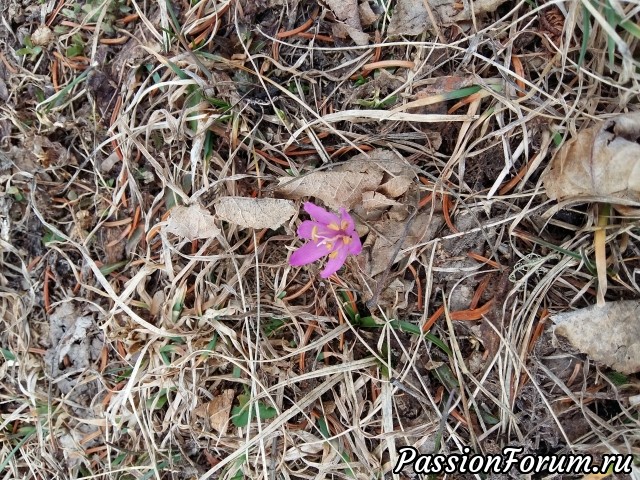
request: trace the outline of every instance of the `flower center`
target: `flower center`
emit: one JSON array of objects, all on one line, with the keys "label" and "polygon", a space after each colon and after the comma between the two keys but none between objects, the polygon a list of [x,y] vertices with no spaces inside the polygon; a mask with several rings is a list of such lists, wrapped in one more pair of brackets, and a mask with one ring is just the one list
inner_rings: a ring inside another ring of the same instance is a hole
[{"label": "flower center", "polygon": [[312,240],[318,244],[316,245],[324,245],[327,249],[329,251],[333,250],[337,242],[342,241],[343,245],[348,245],[352,240],[351,236],[346,234],[344,231],[348,226],[347,222],[343,221],[341,227],[333,223],[326,226],[331,230],[335,230],[336,234],[332,236],[320,235],[318,233],[318,227],[314,226],[312,230]]}]

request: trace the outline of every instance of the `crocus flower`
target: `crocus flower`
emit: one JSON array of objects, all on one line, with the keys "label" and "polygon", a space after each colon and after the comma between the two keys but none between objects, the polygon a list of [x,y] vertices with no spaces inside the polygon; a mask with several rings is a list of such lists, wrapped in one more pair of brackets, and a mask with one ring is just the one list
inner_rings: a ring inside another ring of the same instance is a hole
[{"label": "crocus flower", "polygon": [[292,266],[300,266],[308,264],[328,255],[329,259],[325,268],[321,273],[321,278],[327,278],[340,269],[349,254],[356,255],[362,251],[362,245],[354,225],[354,221],[344,208],[340,209],[340,216],[330,212],[308,201],[304,205],[304,209],[313,219],[303,221],[297,231],[299,237],[310,240],[293,253],[289,261]]}]

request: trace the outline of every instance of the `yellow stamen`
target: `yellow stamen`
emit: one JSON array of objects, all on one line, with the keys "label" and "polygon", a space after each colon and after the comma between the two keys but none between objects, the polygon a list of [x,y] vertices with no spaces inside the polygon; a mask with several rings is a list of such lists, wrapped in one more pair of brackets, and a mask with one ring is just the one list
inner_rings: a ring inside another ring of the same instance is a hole
[{"label": "yellow stamen", "polygon": [[318,240],[317,233],[318,227],[313,225],[311,235],[313,241],[317,241]]},{"label": "yellow stamen", "polygon": [[329,229],[337,231],[340,230],[340,226],[339,226],[335,223],[331,222],[333,223],[329,223],[327,226]]},{"label": "yellow stamen", "polygon": [[342,230],[346,230],[349,226],[349,222],[345,220],[344,219],[341,223],[341,228]]},{"label": "yellow stamen", "polygon": [[338,251],[337,250],[333,252],[332,251],[329,255],[328,254],[329,258],[333,259],[334,258],[338,255]]},{"label": "yellow stamen", "polygon": [[343,236],[342,239],[344,244],[347,245],[351,243],[352,239],[350,236]]}]

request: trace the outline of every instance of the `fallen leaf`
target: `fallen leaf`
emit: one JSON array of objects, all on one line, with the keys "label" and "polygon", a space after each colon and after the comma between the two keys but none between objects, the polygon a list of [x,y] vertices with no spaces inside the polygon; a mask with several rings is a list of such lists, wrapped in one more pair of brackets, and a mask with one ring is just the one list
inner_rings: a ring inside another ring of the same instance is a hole
[{"label": "fallen leaf", "polygon": [[209,213],[210,212],[198,204],[194,204],[189,206],[176,206],[171,209],[170,215],[164,228],[165,231],[187,239],[191,241],[196,239],[216,237],[220,232],[219,228],[215,224],[215,217]]},{"label": "fallen leaf", "polygon": [[[388,31],[389,35],[417,35],[434,28],[425,2],[440,26],[446,26],[469,20],[478,15],[495,11],[505,0],[475,0],[471,2],[465,1],[461,3],[456,0],[398,0]],[[462,4],[462,9],[458,8]]]},{"label": "fallen leaf", "polygon": [[550,166],[543,179],[547,194],[552,200],[561,200],[569,198],[594,197],[601,197],[603,201],[616,204],[621,201],[640,203],[640,145],[636,142],[640,134],[640,111],[618,116],[584,130],[560,148],[552,160]]},{"label": "fallen leaf", "polygon": [[362,31],[359,15],[359,12],[357,0],[324,0],[324,2],[333,12],[337,19],[358,30]]},{"label": "fallen leaf", "polygon": [[289,220],[297,211],[293,203],[287,200],[266,198],[230,197],[221,197],[216,200],[215,207],[217,217],[225,221],[247,228],[261,229],[266,228],[276,229]]},{"label": "fallen leaf", "polygon": [[378,19],[379,15],[374,12],[371,8],[368,1],[365,0],[359,4],[359,15],[360,21],[362,26],[368,26],[374,23]]},{"label": "fallen leaf", "polygon": [[363,46],[368,45],[369,41],[369,35],[363,32],[359,29],[350,25],[338,23],[332,24],[332,35],[335,37],[344,39],[348,36],[353,40],[355,44],[359,46]]},{"label": "fallen leaf", "polygon": [[601,307],[593,306],[573,311],[552,315],[551,320],[555,323],[554,334],[558,337],[563,337],[575,348],[598,362],[602,363],[621,373],[630,374],[640,371],[640,301],[636,300],[611,302]]},{"label": "fallen leaf", "polygon": [[336,209],[342,207],[349,209],[362,202],[362,193],[368,191],[375,191],[383,177],[384,172],[374,165],[358,162],[354,163],[350,162],[338,171],[324,172],[314,172],[298,178],[286,177],[279,178],[278,192],[288,198],[298,199],[311,196],[323,201],[328,207]]},{"label": "fallen leaf", "polygon": [[79,372],[95,368],[103,347],[102,337],[96,325],[92,314],[87,314],[75,306],[73,302],[64,302],[56,307],[49,317],[49,332],[50,346],[45,355],[45,360],[49,374],[55,381],[53,385],[71,402],[71,411],[84,419],[87,414],[84,408],[79,407],[88,405],[92,402],[100,387],[98,380],[88,380],[80,376],[70,374],[70,372]]},{"label": "fallen leaf", "polygon": [[230,412],[234,401],[235,393],[231,388],[223,391],[221,395],[216,396],[210,401],[198,407],[196,412],[198,416],[204,417],[208,422],[210,427],[214,430],[222,434],[226,432],[228,425]]},{"label": "fallen leaf", "polygon": [[33,45],[42,46],[46,46],[54,40],[55,36],[51,29],[45,25],[40,25],[34,32],[31,36],[31,41]]},{"label": "fallen leaf", "polygon": [[362,205],[364,209],[368,211],[377,210],[381,208],[385,208],[391,206],[398,206],[402,204],[380,193],[376,192],[368,191],[370,192],[364,192],[362,196]]},{"label": "fallen leaf", "polygon": [[392,151],[381,149],[377,149],[365,154],[360,154],[353,157],[348,162],[341,165],[329,172],[313,172],[300,178],[282,177],[279,180],[278,192],[288,198],[297,199],[304,197],[312,196],[321,200],[328,206],[335,209],[342,207],[349,209],[362,205],[367,210],[388,206],[397,205],[396,199],[405,193],[413,183],[414,173],[405,159]]},{"label": "fallen leaf", "polygon": [[404,175],[399,175],[389,179],[389,180],[381,185],[379,189],[379,192],[389,197],[393,198],[397,198],[404,194],[409,188],[413,183],[413,181],[411,177]]},{"label": "fallen leaf", "polygon": [[290,443],[291,446],[284,452],[283,461],[290,462],[313,455],[319,454],[323,449],[323,440],[312,433],[302,430],[297,431],[292,430],[290,435],[294,441]]},{"label": "fallen leaf", "polygon": [[357,0],[325,0],[326,5],[331,9],[335,16],[341,23],[334,23],[332,26],[332,34],[336,37],[340,38],[351,37],[356,44],[360,46],[369,44],[369,35],[363,32]]},{"label": "fallen leaf", "polygon": [[398,0],[388,30],[389,35],[417,35],[425,31],[430,23],[428,13],[421,0]]},{"label": "fallen leaf", "polygon": [[[408,230],[405,229],[407,220],[401,220],[394,218],[386,218],[374,223],[371,230],[374,234],[370,234],[365,244],[369,243],[370,255],[360,256],[359,261],[364,263],[363,270],[373,277],[384,271],[391,264],[395,264],[407,255],[401,253],[402,248],[418,244],[422,241],[433,237],[444,221],[440,217],[432,216],[426,211],[420,211],[412,220]],[[397,251],[398,255],[394,258]]]}]

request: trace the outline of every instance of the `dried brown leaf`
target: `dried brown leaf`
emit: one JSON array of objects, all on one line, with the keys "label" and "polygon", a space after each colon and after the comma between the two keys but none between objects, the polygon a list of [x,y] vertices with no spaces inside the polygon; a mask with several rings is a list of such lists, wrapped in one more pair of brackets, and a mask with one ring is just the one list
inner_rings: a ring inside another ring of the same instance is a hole
[{"label": "dried brown leaf", "polygon": [[216,431],[222,434],[226,432],[228,424],[230,412],[234,401],[235,393],[233,389],[228,389],[223,391],[221,395],[216,396],[210,401],[203,405],[199,413],[206,418],[211,428]]},{"label": "dried brown leaf", "polygon": [[363,270],[373,277],[384,271],[392,262],[396,263],[404,257],[401,253],[394,259],[393,257],[398,248],[398,243],[401,242],[401,248],[407,248],[433,236],[442,223],[439,217],[434,217],[425,211],[421,211],[413,218],[405,237],[405,228],[407,219],[402,220],[395,218],[386,218],[374,223],[370,235],[373,239],[369,255],[360,256],[360,261],[364,263]]},{"label": "dried brown leaf", "polygon": [[281,199],[237,197],[222,197],[216,200],[215,207],[217,217],[225,221],[247,228],[261,229],[266,228],[276,229],[289,220],[297,211],[293,203],[289,201]]},{"label": "dried brown leaf", "polygon": [[362,26],[368,26],[374,23],[378,19],[379,15],[374,12],[371,8],[368,1],[365,0],[359,4],[359,16]]},{"label": "dried brown leaf", "polygon": [[421,0],[398,0],[388,30],[389,35],[417,35],[425,31],[430,23],[427,11]]},{"label": "dried brown leaf", "polygon": [[392,198],[397,198],[406,193],[409,188],[413,183],[412,178],[404,175],[400,175],[395,177],[391,178],[380,186],[379,191],[380,192],[385,195]]},{"label": "dried brown leaf", "polygon": [[338,20],[345,22],[345,24],[354,28],[360,31],[362,31],[359,15],[359,12],[357,0],[325,0],[324,2],[332,11]]},{"label": "dried brown leaf", "polygon": [[389,150],[377,149],[372,151],[366,156],[362,154],[354,156],[349,163],[358,162],[363,162],[377,166],[380,170],[384,171],[384,175],[380,185],[376,191],[390,198],[397,198],[405,194],[413,183],[414,174],[404,158]]},{"label": "dried brown leaf", "polygon": [[363,46],[368,45],[369,41],[369,35],[363,32],[358,28],[345,24],[336,23],[332,25],[332,35],[335,37],[344,39],[348,36],[353,40],[355,44],[359,46]]},{"label": "dried brown leaf", "polygon": [[636,300],[606,303],[603,307],[594,306],[550,316],[555,325],[554,335],[567,339],[573,347],[588,355],[594,360],[602,363],[622,373],[631,374],[640,371],[640,301]]},{"label": "dried brown leaf", "polygon": [[636,142],[640,135],[640,111],[618,116],[581,132],[574,138],[570,140],[557,152],[552,161],[550,169],[543,178],[548,197],[557,200],[586,197],[601,197],[603,201],[614,203],[622,200],[636,202],[640,202],[640,145]]},{"label": "dried brown leaf", "polygon": [[[67,399],[77,404],[88,405],[100,387],[97,381],[89,381],[75,375],[68,375],[72,371],[77,372],[94,367],[95,363],[100,356],[103,345],[93,315],[87,314],[74,306],[74,302],[64,302],[56,307],[49,317],[49,328],[50,346],[45,355],[45,360],[50,370],[48,374],[57,381],[53,385],[64,394],[68,395]],[[71,406],[72,411],[80,410],[82,418],[86,415],[85,411],[76,406]]]},{"label": "dried brown leaf", "polygon": [[[433,28],[429,14],[424,0],[398,0],[388,31],[389,35],[417,35]],[[431,11],[439,26],[446,26],[469,20],[475,15],[492,12],[507,0],[474,0],[472,7],[469,2],[463,2],[463,10],[459,9],[460,2],[453,0],[426,0]]]},{"label": "dried brown leaf", "polygon": [[187,239],[192,240],[203,238],[212,238],[217,236],[220,232],[219,228],[215,225],[215,217],[207,210],[199,205],[195,204],[188,206],[176,206],[172,208],[167,223],[164,228],[165,231]]},{"label": "dried brown leaf", "polygon": [[341,171],[323,172],[313,172],[300,178],[280,177],[277,189],[279,193],[288,198],[298,199],[310,196],[321,200],[328,206],[335,209],[342,207],[349,209],[362,202],[362,193],[369,191],[375,191],[383,177],[383,172],[374,165],[357,162],[349,162]]},{"label": "dried brown leaf", "polygon": [[414,173],[404,158],[389,150],[378,149],[365,154],[360,154],[353,157],[348,162],[336,167],[332,172],[314,172],[297,179],[282,176],[279,180],[278,192],[288,198],[298,199],[310,196],[320,199],[328,206],[335,209],[341,207],[352,209],[359,205],[369,212],[377,209],[399,205],[398,198],[406,193],[413,182]]},{"label": "dried brown leaf", "polygon": [[369,211],[373,210],[377,210],[381,208],[385,208],[391,206],[398,206],[402,204],[382,194],[377,192],[370,192],[364,192],[362,196],[362,205],[364,209]]}]

